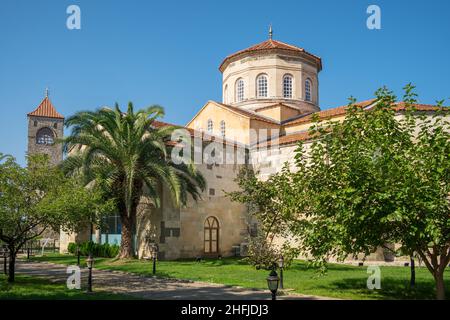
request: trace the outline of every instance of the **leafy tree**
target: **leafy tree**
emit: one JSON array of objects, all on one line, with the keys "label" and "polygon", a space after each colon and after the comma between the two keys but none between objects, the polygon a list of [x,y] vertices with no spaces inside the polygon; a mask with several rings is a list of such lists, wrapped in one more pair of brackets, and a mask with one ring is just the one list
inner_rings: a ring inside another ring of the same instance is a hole
[{"label": "leafy tree", "polygon": [[36,238],[48,229],[58,230],[61,228],[66,230],[75,231],[92,222],[96,222],[104,210],[110,210],[111,204],[102,202],[102,194],[94,189],[88,190],[75,180],[65,178],[61,171],[50,165],[48,157],[43,155],[29,156],[27,168],[23,168],[10,157],[0,165],[0,238],[7,246],[10,258],[9,265],[8,282],[14,282],[15,274],[15,264],[17,253],[27,242]]},{"label": "leafy tree", "polygon": [[239,191],[229,192],[225,194],[233,201],[239,202],[247,205],[250,213],[255,220],[258,221],[258,236],[248,238],[249,250],[248,259],[251,264],[259,268],[271,269],[278,260],[281,255],[284,257],[286,267],[298,253],[287,241],[280,245],[275,245],[274,241],[277,237],[285,239],[289,237],[288,226],[287,222],[290,218],[292,213],[296,212],[289,203],[296,196],[291,191],[287,182],[288,177],[287,174],[288,170],[286,166],[281,173],[270,176],[267,181],[262,181],[257,178],[257,174],[250,167],[243,167],[239,172],[235,180],[239,187]]},{"label": "leafy tree", "polygon": [[445,295],[443,273],[450,260],[450,127],[447,119],[448,109],[438,106],[431,117],[414,109],[415,95],[412,85],[407,85],[405,95],[406,109],[399,118],[394,94],[383,87],[377,93],[377,104],[369,110],[364,110],[351,101],[348,107],[345,120],[338,122],[316,123],[308,133],[314,140],[308,149],[300,143],[296,157],[297,172],[288,174],[288,186],[298,196],[291,204],[296,209],[298,214],[289,227],[299,240],[301,250],[308,253],[321,266],[332,256],[342,260],[348,256],[363,253],[367,255],[387,243],[397,243],[410,254],[415,252],[420,256],[435,279],[438,299],[443,299]]},{"label": "leafy tree", "polygon": [[70,173],[83,173],[86,184],[94,184],[99,186],[116,202],[122,225],[120,258],[128,258],[133,256],[132,234],[136,219],[137,207],[143,192],[152,199],[155,206],[159,205],[162,186],[168,189],[176,205],[185,204],[189,193],[196,201],[205,186],[205,180],[193,165],[177,164],[171,161],[166,142],[175,127],[158,125],[156,120],[165,114],[160,106],[154,106],[134,112],[133,105],[129,102],[127,113],[122,112],[117,104],[114,110],[104,108],[93,112],[87,111],[78,113],[66,120],[66,126],[73,127],[71,135],[64,140],[66,151],[72,151],[62,165],[65,172]]}]

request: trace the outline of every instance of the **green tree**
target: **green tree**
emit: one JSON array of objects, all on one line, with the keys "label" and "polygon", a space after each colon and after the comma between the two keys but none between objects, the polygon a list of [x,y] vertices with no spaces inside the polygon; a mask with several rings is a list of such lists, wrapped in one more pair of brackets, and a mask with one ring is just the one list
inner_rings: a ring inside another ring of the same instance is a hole
[{"label": "green tree", "polygon": [[249,247],[248,258],[249,262],[258,268],[262,267],[270,270],[282,254],[286,265],[289,265],[293,258],[298,255],[298,251],[286,241],[283,245],[279,246],[274,245],[274,240],[278,237],[287,239],[289,236],[288,222],[292,214],[296,212],[290,204],[296,196],[291,191],[289,184],[288,169],[286,165],[280,173],[271,176],[265,181],[258,179],[257,174],[250,167],[243,167],[239,172],[235,180],[240,190],[226,193],[227,196],[233,201],[239,202],[247,205],[249,212],[258,223],[258,235],[255,237],[249,237],[248,241]]},{"label": "green tree", "polygon": [[90,223],[99,221],[99,217],[104,211],[110,209],[111,204],[108,205],[102,201],[102,194],[95,189],[87,190],[84,186],[72,179],[65,178],[61,171],[50,165],[48,157],[43,155],[37,155],[28,157],[28,167],[24,168],[17,164],[11,156],[0,165],[0,240],[6,244],[9,252],[9,263],[8,282],[14,282],[15,276],[15,264],[18,251],[24,246],[26,242],[34,239],[50,228],[56,231],[60,230],[75,231]]},{"label": "green tree", "polygon": [[340,122],[316,123],[309,132],[313,141],[308,150],[300,143],[296,157],[297,172],[289,174],[288,187],[298,195],[292,204],[298,214],[289,227],[301,243],[300,248],[311,256],[318,263],[322,265],[332,256],[342,259],[361,253],[368,255],[378,247],[390,243],[402,244],[402,249],[411,254],[415,252],[421,257],[436,281],[436,293],[438,300],[445,297],[443,273],[450,260],[450,205],[449,201],[450,187],[450,126],[446,118],[449,114],[446,108],[437,107],[432,117],[415,110],[415,96],[412,85],[405,87],[406,108],[399,117],[394,95],[385,88],[377,92],[377,104],[368,111],[355,105],[353,99],[349,104],[345,120]]},{"label": "green tree", "polygon": [[78,113],[66,120],[66,126],[73,128],[70,136],[65,139],[65,151],[72,151],[63,163],[64,172],[72,173],[81,172],[84,176],[86,185],[92,183],[101,186],[108,196],[116,201],[122,224],[120,252],[118,258],[128,258],[134,256],[132,241],[133,227],[136,221],[137,207],[145,188],[145,194],[152,199],[155,206],[159,206],[161,190],[162,186],[168,189],[176,205],[185,204],[189,193],[196,201],[205,186],[204,177],[191,165],[174,163],[169,157],[170,153],[166,142],[176,127],[170,126],[159,126],[156,120],[164,114],[163,109],[158,106],[154,106],[134,112],[133,105],[129,103],[127,113],[122,112],[117,104],[114,110],[104,108],[94,112],[87,111]]}]

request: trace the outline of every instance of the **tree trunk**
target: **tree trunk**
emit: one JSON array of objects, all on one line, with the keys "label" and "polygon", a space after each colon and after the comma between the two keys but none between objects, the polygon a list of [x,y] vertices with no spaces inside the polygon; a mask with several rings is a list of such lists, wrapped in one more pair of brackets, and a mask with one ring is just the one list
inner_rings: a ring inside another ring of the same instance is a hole
[{"label": "tree trunk", "polygon": [[15,268],[16,252],[14,248],[9,248],[9,264],[8,277],[8,281],[9,283],[13,283],[15,280]]},{"label": "tree trunk", "polygon": [[136,207],[133,206],[129,217],[126,212],[121,214],[121,222],[122,226],[121,235],[121,244],[119,253],[118,258],[122,259],[125,258],[131,258],[134,256],[133,243],[133,231],[134,223],[136,212]]},{"label": "tree trunk", "polygon": [[410,268],[411,272],[410,281],[410,288],[414,288],[415,286],[415,261],[413,256],[411,254],[410,259]]},{"label": "tree trunk", "polygon": [[442,271],[437,270],[434,276],[436,284],[436,299],[439,300],[445,300],[445,293],[444,276],[444,272],[445,268],[444,267]]}]

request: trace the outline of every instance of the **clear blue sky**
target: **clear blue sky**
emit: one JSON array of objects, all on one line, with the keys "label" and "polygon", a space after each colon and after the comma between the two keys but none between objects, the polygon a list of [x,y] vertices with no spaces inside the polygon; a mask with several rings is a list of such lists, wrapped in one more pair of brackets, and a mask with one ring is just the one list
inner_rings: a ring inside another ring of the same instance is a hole
[{"label": "clear blue sky", "polygon": [[[421,103],[434,103],[436,99],[450,98],[450,0],[413,1],[409,0],[383,1],[378,0],[314,1],[170,1],[42,0],[38,1],[0,0],[0,152],[12,154],[22,163],[25,155],[27,138],[26,113],[32,111],[43,98],[46,86],[50,87],[50,97],[59,112],[67,116],[81,109],[93,109],[118,102],[123,105],[132,100],[138,108],[157,103],[166,108],[166,121],[181,124],[186,124],[207,100],[221,100],[221,75],[217,68],[224,57],[236,51],[265,40],[269,23],[273,24],[275,39],[302,47],[323,58],[323,70],[320,74],[320,103],[322,110],[347,103],[347,99],[351,94],[361,100],[371,98],[378,87],[386,85],[400,95],[402,87],[410,81],[417,85]],[[366,29],[366,8],[371,4],[380,5],[382,13],[382,30]],[[72,3],[81,7],[81,30],[67,30],[66,25],[66,9]]]}]

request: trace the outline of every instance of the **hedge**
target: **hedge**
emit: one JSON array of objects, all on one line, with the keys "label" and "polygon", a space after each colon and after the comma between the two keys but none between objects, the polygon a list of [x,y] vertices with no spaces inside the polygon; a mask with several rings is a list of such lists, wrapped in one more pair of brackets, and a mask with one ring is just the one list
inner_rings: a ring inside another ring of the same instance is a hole
[{"label": "hedge", "polygon": [[[87,241],[82,243],[78,244],[80,249],[80,254],[83,256],[87,256],[91,254],[95,257],[99,257],[112,258],[117,256],[119,252],[119,245],[101,244],[95,243],[92,241]],[[68,252],[73,254],[77,254],[77,243],[68,243]]]}]

